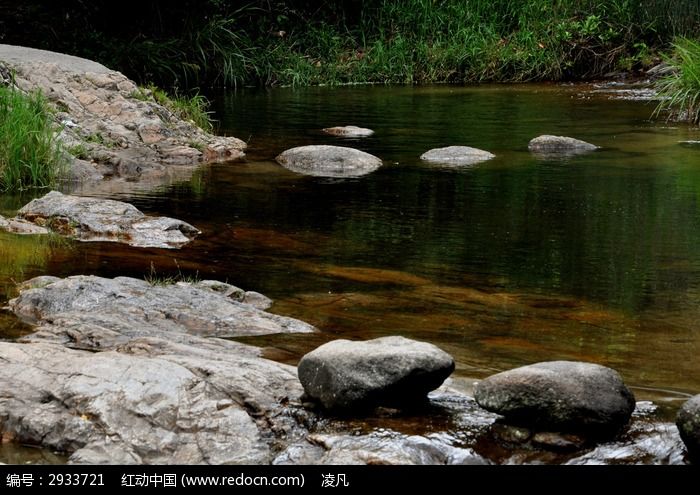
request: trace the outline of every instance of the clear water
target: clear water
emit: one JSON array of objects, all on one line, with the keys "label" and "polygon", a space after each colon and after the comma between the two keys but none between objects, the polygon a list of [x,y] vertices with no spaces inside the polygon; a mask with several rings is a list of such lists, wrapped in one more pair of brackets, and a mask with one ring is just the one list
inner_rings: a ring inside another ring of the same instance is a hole
[{"label": "clear water", "polygon": [[[334,338],[371,338],[392,333],[434,342],[456,356],[458,377],[481,377],[497,371],[542,360],[567,359],[595,361],[618,369],[638,396],[667,405],[669,418],[687,394],[700,392],[700,189],[700,148],[679,142],[700,139],[700,132],[686,126],[648,122],[653,106],[647,102],[620,100],[586,86],[519,86],[391,88],[381,87],[282,89],[214,94],[221,130],[251,142],[247,162],[201,167],[189,179],[156,188],[105,188],[83,192],[130,201],[146,212],[178,217],[199,227],[204,234],[179,252],[132,248],[109,243],[85,244],[62,240],[0,234],[0,300],[13,296],[14,282],[40,274],[67,275],[82,274],[146,276],[152,268],[163,276],[181,273],[220,280],[265,293],[277,301],[272,311],[305,319],[322,329],[319,335],[271,336],[244,340],[267,348],[268,357],[292,363],[315,346]],[[285,148],[310,143],[348,145],[382,157],[386,165],[369,176],[345,180],[308,177],[289,172],[272,161]],[[599,152],[559,160],[538,158],[527,151],[528,140],[544,133],[574,136],[602,146]],[[422,164],[417,157],[429,148],[464,144],[494,152],[497,158],[468,168],[443,168]],[[322,127],[349,124],[370,127],[377,132],[372,138],[345,140],[321,134]],[[11,316],[0,312],[0,327],[8,339],[28,330]],[[5,197],[0,204],[0,213],[9,214],[29,198]]]}]

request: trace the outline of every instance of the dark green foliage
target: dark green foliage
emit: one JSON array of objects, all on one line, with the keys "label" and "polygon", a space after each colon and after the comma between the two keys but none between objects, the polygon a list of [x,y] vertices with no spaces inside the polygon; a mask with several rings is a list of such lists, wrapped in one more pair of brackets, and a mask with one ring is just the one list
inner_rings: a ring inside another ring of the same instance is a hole
[{"label": "dark green foliage", "polygon": [[340,0],[320,2],[253,0],[247,2],[220,0],[153,0],[113,2],[71,0],[51,3],[31,1],[20,4],[0,1],[0,10],[9,20],[0,23],[0,32],[5,29],[5,42],[34,45],[69,52],[99,60],[143,82],[153,81],[164,86],[271,84],[332,84],[362,82],[400,83],[553,80],[597,77],[618,69],[635,70],[653,61],[655,51],[676,36],[699,34],[700,3],[695,0],[447,0]]}]

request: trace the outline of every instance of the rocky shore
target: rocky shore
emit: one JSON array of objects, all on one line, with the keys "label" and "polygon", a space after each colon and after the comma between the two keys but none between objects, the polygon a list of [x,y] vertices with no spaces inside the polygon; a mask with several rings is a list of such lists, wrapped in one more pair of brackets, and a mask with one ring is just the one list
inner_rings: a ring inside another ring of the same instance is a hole
[{"label": "rocky shore", "polygon": [[241,159],[247,144],[237,138],[212,135],[203,131],[193,123],[179,118],[124,75],[95,62],[54,52],[0,44],[0,83],[13,85],[25,92],[40,91],[46,96],[56,112],[57,127],[60,131],[59,138],[70,156],[69,178],[76,181],[99,181],[103,179],[158,181],[179,173],[175,169],[191,169],[204,162]]}]

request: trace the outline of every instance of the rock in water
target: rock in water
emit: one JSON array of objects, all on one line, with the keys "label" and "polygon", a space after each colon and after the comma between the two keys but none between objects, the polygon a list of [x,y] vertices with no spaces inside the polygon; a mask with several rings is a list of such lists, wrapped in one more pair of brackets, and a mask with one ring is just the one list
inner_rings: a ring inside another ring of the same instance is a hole
[{"label": "rock in water", "polygon": [[326,128],[322,129],[323,132],[334,136],[351,138],[366,137],[372,136],[374,133],[373,129],[364,128],[352,125],[348,126],[341,126]]},{"label": "rock in water", "polygon": [[676,422],[681,437],[691,455],[697,457],[700,453],[700,395],[696,395],[684,403],[677,415]]},{"label": "rock in water", "polygon": [[147,216],[130,204],[118,201],[65,195],[56,191],[51,191],[44,196],[33,200],[18,211],[18,219],[29,222],[42,227],[46,227],[61,234],[70,236],[82,241],[105,241],[120,242],[140,247],[178,248],[192,240],[200,231],[188,223],[172,218]]},{"label": "rock in water", "polygon": [[454,371],[455,363],[451,356],[433,345],[395,336],[360,342],[337,340],[327,343],[302,357],[298,367],[298,375],[306,394],[329,410],[348,410],[379,405],[409,405],[413,402],[425,400],[427,393],[437,388]]},{"label": "rock in water", "polygon": [[590,363],[562,361],[552,361],[525,366],[493,375],[478,384],[475,391],[475,399],[483,408],[504,416],[506,422],[542,429],[588,433],[596,435],[605,435],[614,433],[627,423],[635,407],[634,396],[624,384],[619,374],[610,368]]},{"label": "rock in water", "polygon": [[18,316],[28,322],[42,322],[44,329],[49,324],[44,321],[51,321],[57,325],[77,338],[85,328],[97,327],[132,336],[156,335],[165,338],[169,335],[174,339],[177,332],[208,337],[227,337],[315,331],[314,327],[298,320],[265,312],[243,301],[248,293],[240,295],[241,302],[235,300],[236,295],[220,292],[214,282],[206,281],[193,284],[183,282],[164,286],[154,286],[143,280],[124,277],[112,279],[90,276],[73,276],[63,279],[47,280],[43,277],[25,282],[25,286],[33,288],[21,292],[19,296],[9,302],[10,309]]},{"label": "rock in water", "polygon": [[574,154],[584,152],[593,151],[599,148],[599,147],[588,142],[569,137],[549,135],[541,135],[531,140],[528,145],[529,150],[536,153],[551,154]]},{"label": "rock in water", "polygon": [[380,158],[352,148],[326,145],[310,145],[289,149],[276,157],[276,161],[285,168],[301,174],[324,177],[359,177],[370,173],[378,169],[383,164]]},{"label": "rock in water", "polygon": [[465,146],[451,146],[447,147],[432,149],[419,156],[421,160],[428,162],[446,165],[462,166],[466,165],[470,165],[491,159],[495,157],[495,155],[487,151]]}]

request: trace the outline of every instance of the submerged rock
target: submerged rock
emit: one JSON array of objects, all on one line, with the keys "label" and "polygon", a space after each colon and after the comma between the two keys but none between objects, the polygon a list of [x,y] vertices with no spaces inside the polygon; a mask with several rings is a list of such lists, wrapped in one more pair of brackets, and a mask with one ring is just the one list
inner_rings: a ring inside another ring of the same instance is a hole
[{"label": "submerged rock", "polygon": [[323,132],[334,136],[343,137],[353,138],[362,137],[368,137],[373,135],[374,131],[371,129],[359,127],[352,125],[348,126],[341,126],[326,128],[322,129]]},{"label": "submerged rock", "polygon": [[413,405],[417,402],[425,400],[428,392],[437,388],[454,371],[455,363],[451,356],[433,345],[395,336],[360,342],[341,340],[328,342],[302,357],[298,367],[299,378],[307,395],[327,409],[336,410],[350,410],[381,405]]},{"label": "submerged rock", "polygon": [[421,160],[438,164],[460,166],[470,165],[491,159],[495,157],[495,155],[487,151],[465,146],[451,146],[442,148],[432,149],[419,156]]},{"label": "submerged rock", "polygon": [[569,137],[549,135],[541,135],[531,140],[528,145],[528,149],[534,153],[551,154],[574,154],[584,152],[593,151],[600,148],[588,142]]},{"label": "submerged rock", "polygon": [[696,395],[684,403],[677,414],[676,423],[679,433],[689,452],[692,456],[697,457],[700,453],[700,395]]},{"label": "submerged rock", "polygon": [[285,168],[301,174],[324,177],[356,177],[368,174],[376,170],[382,165],[382,161],[377,157],[353,148],[325,145],[310,145],[289,149],[276,157],[276,161]]},{"label": "submerged rock", "polygon": [[385,434],[371,434],[362,436],[314,434],[308,436],[306,441],[291,445],[272,462],[276,465],[306,464],[361,465],[443,465],[448,464],[471,465],[488,465],[489,461],[475,453],[472,449],[456,448],[434,439],[416,435],[395,434],[389,437]]},{"label": "submerged rock", "polygon": [[11,221],[24,224],[30,222],[45,231],[47,228],[60,234],[70,236],[82,241],[104,241],[119,242],[140,247],[178,248],[192,240],[200,231],[188,223],[172,218],[147,216],[130,204],[118,201],[65,195],[56,191],[51,191],[44,196],[33,200],[19,210],[17,219]]},{"label": "submerged rock", "polygon": [[624,384],[619,374],[610,368],[591,363],[560,361],[552,361],[525,366],[493,375],[480,382],[475,389],[475,398],[481,407],[505,417],[505,422],[532,427],[541,430],[589,433],[594,436],[607,436],[616,432],[627,423],[635,407],[634,396]]}]

